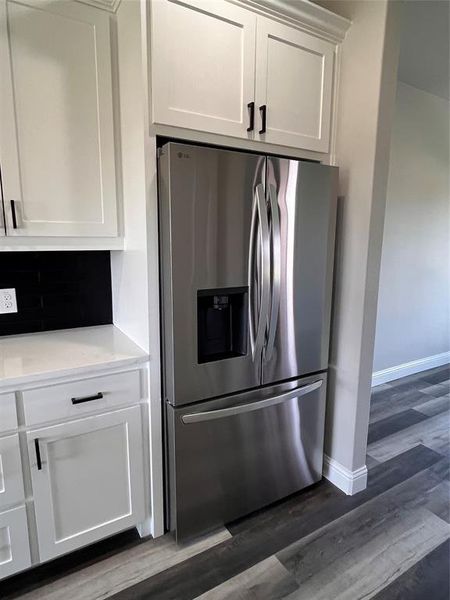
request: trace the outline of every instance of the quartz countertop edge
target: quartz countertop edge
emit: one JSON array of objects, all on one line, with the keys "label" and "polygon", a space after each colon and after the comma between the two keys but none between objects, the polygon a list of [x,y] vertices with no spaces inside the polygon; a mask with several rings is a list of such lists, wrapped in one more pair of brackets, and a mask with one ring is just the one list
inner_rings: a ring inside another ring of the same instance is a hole
[{"label": "quartz countertop edge", "polygon": [[149,355],[112,324],[99,326],[0,337],[0,394],[3,389],[41,382],[64,377],[91,375],[97,372],[110,369],[121,369],[141,365],[149,360]]}]

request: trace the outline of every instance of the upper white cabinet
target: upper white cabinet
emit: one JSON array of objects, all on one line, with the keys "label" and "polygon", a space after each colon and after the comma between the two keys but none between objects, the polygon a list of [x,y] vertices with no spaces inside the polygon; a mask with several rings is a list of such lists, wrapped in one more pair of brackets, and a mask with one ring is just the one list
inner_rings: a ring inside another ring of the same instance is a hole
[{"label": "upper white cabinet", "polygon": [[117,215],[110,35],[110,16],[105,12],[76,2],[41,0],[0,0],[0,161],[7,236],[55,236],[94,237],[117,236]]},{"label": "upper white cabinet", "polygon": [[323,152],[327,152],[329,147],[334,53],[334,45],[295,29],[263,17],[258,17],[256,56],[256,105],[266,112],[265,132],[259,135],[261,139],[271,143]]},{"label": "upper white cabinet", "polygon": [[184,3],[173,0],[157,0],[152,3],[152,80],[153,122],[247,138],[248,116],[247,104],[254,100],[256,15],[235,5],[219,0],[190,0]]},{"label": "upper white cabinet", "polygon": [[155,124],[169,125],[226,135],[326,153],[329,149],[334,60],[336,44],[314,36],[293,27],[222,0],[154,0],[151,5],[152,35],[151,53],[153,120]]}]

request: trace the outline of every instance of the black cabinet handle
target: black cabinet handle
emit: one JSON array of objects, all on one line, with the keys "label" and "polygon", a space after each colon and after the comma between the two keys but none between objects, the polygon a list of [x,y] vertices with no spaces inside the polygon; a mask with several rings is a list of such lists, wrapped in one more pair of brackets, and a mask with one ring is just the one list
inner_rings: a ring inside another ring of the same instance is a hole
[{"label": "black cabinet handle", "polygon": [[259,134],[264,134],[266,131],[267,110],[267,109],[266,105],[263,105],[259,107],[259,108],[261,119],[261,129],[259,130]]},{"label": "black cabinet handle", "polygon": [[17,229],[18,228],[17,223],[17,219],[15,206],[15,202],[16,201],[12,200],[10,202],[11,207],[12,223],[13,229]]},{"label": "black cabinet handle", "polygon": [[247,107],[249,111],[249,127],[247,128],[247,132],[249,132],[253,131],[254,127],[255,107],[255,102],[251,102],[247,104]]},{"label": "black cabinet handle", "polygon": [[82,403],[91,401],[101,399],[103,398],[103,394],[104,393],[100,392],[94,395],[83,397],[75,397],[71,399],[72,404],[76,405]]},{"label": "black cabinet handle", "polygon": [[37,464],[37,468],[38,470],[42,470],[42,464],[40,452],[39,439],[37,438],[35,438],[34,442],[35,446],[36,460]]}]

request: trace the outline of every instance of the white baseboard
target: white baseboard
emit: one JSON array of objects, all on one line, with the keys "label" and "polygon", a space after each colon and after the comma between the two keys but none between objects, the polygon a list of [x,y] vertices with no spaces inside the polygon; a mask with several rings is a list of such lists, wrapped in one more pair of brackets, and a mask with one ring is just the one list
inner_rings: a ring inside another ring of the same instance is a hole
[{"label": "white baseboard", "polygon": [[335,460],[325,455],[324,456],[323,473],[325,478],[348,495],[353,495],[363,490],[367,487],[367,467],[364,466],[354,471],[351,471]]},{"label": "white baseboard", "polygon": [[372,386],[374,386],[389,382],[406,376],[414,374],[450,363],[450,351],[449,351],[420,359],[382,370],[373,373],[372,378]]}]

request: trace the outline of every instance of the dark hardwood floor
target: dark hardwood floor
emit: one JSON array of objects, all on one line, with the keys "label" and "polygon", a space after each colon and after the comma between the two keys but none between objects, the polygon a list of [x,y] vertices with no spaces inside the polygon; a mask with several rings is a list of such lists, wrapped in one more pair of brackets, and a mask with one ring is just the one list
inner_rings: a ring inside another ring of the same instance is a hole
[{"label": "dark hardwood floor", "polygon": [[117,600],[359,600],[371,598],[378,600],[450,600],[449,580],[450,496],[449,441],[450,373],[448,365],[373,388],[367,464],[369,469],[368,488],[355,496],[346,496],[325,480],[294,496],[233,523],[214,534],[187,546],[177,547],[170,536],[139,542],[129,532],[115,538],[0,583],[0,599],[20,598],[28,600],[97,600],[108,597]]}]

